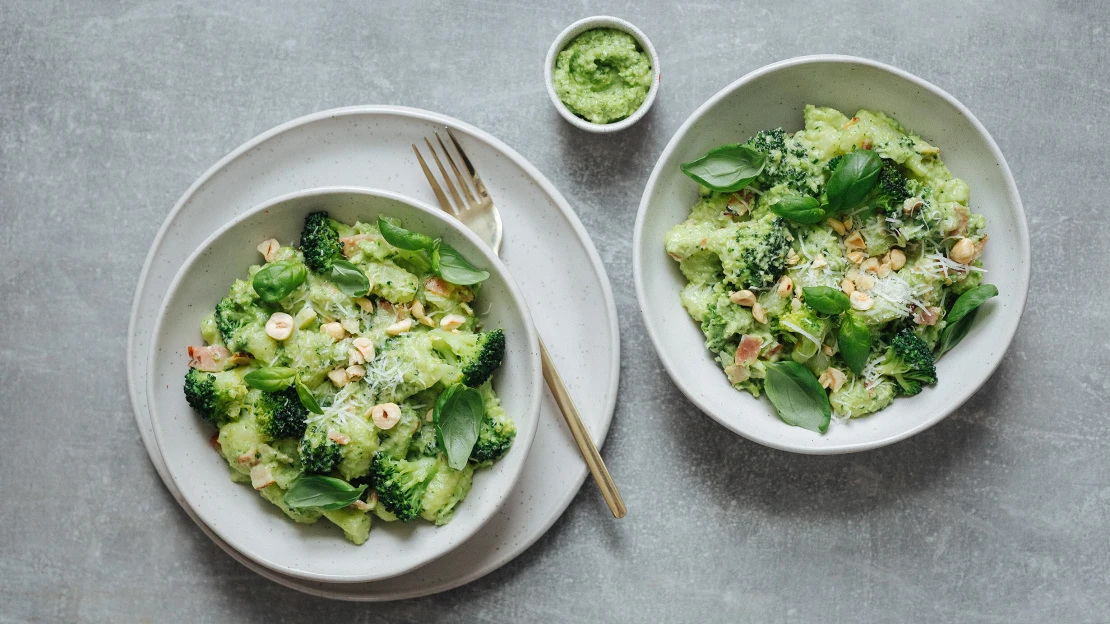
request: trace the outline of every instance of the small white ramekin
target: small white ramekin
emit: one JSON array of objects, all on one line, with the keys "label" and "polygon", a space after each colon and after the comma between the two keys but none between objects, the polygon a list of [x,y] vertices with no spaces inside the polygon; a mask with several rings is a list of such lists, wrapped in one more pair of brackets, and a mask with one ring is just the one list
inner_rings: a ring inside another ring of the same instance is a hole
[{"label": "small white ramekin", "polygon": [[[654,47],[643,32],[627,21],[612,16],[593,16],[575,22],[562,31],[549,49],[545,62],[545,81],[549,96],[555,107],[564,119],[578,128],[595,133],[609,133],[619,131],[631,126],[644,116],[651,107],[656,97],[660,83],[660,68],[658,55]],[[653,80],[645,99],[634,113],[625,119],[613,123],[601,124],[593,123],[576,115],[567,108],[557,95],[553,82],[553,71],[557,56],[573,38],[584,32],[596,28],[609,28],[626,32],[635,38],[642,49],[646,51],[652,63]]]}]

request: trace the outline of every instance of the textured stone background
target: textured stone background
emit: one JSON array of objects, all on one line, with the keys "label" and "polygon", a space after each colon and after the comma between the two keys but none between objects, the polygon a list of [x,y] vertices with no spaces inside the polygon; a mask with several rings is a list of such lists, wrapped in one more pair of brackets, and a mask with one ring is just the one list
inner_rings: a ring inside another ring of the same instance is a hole
[{"label": "textured stone background", "polygon": [[[752,1],[642,2],[394,2],[9,2],[0,5],[0,358],[0,621],[416,621],[1103,622],[1110,620],[1110,443],[1107,438],[1110,356],[1106,214],[1110,6],[1097,2],[1036,0],[971,9],[963,2],[907,3]],[[497,135],[540,167],[577,209],[606,261],[620,309],[625,359],[618,410],[605,455],[632,512],[614,523],[593,487],[586,486],[548,535],[512,563],[476,583],[438,596],[387,605],[340,604],[298,594],[255,576],[212,545],[167,494],[140,444],[126,392],[123,343],[134,286],[151,238],[177,198],[202,171],[238,144],[280,122],[320,109],[359,103],[406,104],[450,114]],[[997,374],[959,412],[918,437],[876,452],[840,457],[807,457],[773,451],[738,438],[691,408],[666,377],[643,330],[631,282],[630,241],[635,209],[652,164],[671,135],[698,103],[749,70],[783,58],[822,51],[855,54],[897,65],[949,90],[979,116],[1009,159],[1025,202],[1033,239],[1033,285],[1020,332]],[[663,89],[651,115],[630,131],[606,138],[579,133],[558,119],[544,92],[540,65],[552,38],[575,18],[606,13],[628,18],[649,34],[664,59]]]}]

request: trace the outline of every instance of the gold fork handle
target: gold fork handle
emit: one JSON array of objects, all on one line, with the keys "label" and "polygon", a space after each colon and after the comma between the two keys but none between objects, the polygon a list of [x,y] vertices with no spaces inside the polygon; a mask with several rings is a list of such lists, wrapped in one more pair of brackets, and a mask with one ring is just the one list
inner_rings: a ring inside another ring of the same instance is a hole
[{"label": "gold fork handle", "polygon": [[543,376],[554,398],[589,469],[614,517],[619,519],[626,515],[627,509],[623,500],[583,422],[578,411],[551,358],[541,337],[539,341],[541,353]]}]

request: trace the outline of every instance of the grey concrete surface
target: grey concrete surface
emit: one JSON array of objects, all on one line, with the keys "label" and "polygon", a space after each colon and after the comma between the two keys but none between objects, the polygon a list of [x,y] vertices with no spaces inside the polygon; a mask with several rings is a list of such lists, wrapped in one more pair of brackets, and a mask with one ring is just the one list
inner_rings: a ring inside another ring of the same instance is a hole
[{"label": "grey concrete surface", "polygon": [[[0,2],[0,441],[0,622],[44,621],[647,622],[1110,622],[1110,350],[1106,214],[1110,6],[1094,1],[872,3],[856,1],[536,2],[69,2]],[[620,401],[605,455],[631,510],[625,521],[613,522],[594,488],[586,486],[550,532],[517,560],[475,583],[438,596],[384,605],[343,604],[301,595],[254,576],[210,543],[168,495],[138,439],[125,385],[124,342],[134,284],[153,235],[177,198],[200,173],[239,143],[280,122],[320,109],[359,103],[405,104],[440,111],[488,129],[533,161],[574,204],[607,263],[620,310],[624,357]],[[644,333],[631,282],[630,240],[636,205],[653,162],[677,127],[700,102],[743,73],[782,58],[817,52],[852,53],[897,65],[949,90],[979,116],[1007,155],[1025,202],[1033,239],[1033,285],[1020,331],[1000,370],[961,410],[929,431],[883,450],[850,456],[808,457],[776,452],[738,438],[693,409],[669,381]],[[646,30],[663,57],[663,87],[653,112],[633,130],[609,138],[582,134],[558,119],[544,92],[540,64],[552,38],[570,21],[592,14],[618,14]]]}]

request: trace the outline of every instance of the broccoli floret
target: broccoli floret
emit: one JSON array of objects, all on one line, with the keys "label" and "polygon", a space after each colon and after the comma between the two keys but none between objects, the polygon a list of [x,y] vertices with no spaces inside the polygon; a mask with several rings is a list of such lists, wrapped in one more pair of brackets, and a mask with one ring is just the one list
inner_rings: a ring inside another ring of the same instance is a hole
[{"label": "broccoli floret", "polygon": [[878,206],[890,217],[901,217],[904,201],[911,196],[906,177],[901,173],[895,161],[883,159],[879,175],[879,181],[876,187],[874,205]]},{"label": "broccoli floret", "polygon": [[274,393],[262,392],[253,407],[257,421],[262,431],[272,438],[302,438],[305,432],[308,412],[301,403],[292,387],[281,392]]},{"label": "broccoli floret", "polygon": [[300,442],[299,451],[304,469],[306,473],[321,474],[331,472],[340,460],[340,446],[328,437],[328,427],[319,425],[313,425],[306,428],[305,433]]},{"label": "broccoli floret", "polygon": [[737,229],[735,237],[719,243],[715,251],[720,257],[726,281],[732,283],[739,289],[753,289],[764,288],[776,282],[786,270],[786,256],[790,246],[790,234],[784,220],[774,215],[765,215],[762,219],[743,222]]},{"label": "broccoli floret", "polygon": [[511,446],[516,436],[515,424],[500,406],[500,402],[487,385],[482,390],[487,412],[480,426],[479,436],[470,456],[470,460],[479,464],[491,463],[502,458]]},{"label": "broccoli floret", "polygon": [[395,458],[386,453],[380,452],[375,454],[370,472],[378,498],[378,503],[403,522],[417,517],[422,509],[421,502],[428,484],[436,474],[437,459],[425,457],[409,461]]},{"label": "broccoli floret", "polygon": [[301,236],[300,248],[304,256],[305,264],[312,270],[319,273],[324,273],[330,271],[335,260],[342,258],[342,245],[339,241],[339,235],[333,220],[328,217],[328,213],[322,211],[307,214]]},{"label": "broccoli floret", "polygon": [[766,155],[766,162],[763,170],[757,178],[757,183],[764,189],[783,184],[797,192],[810,193],[816,190],[809,178],[809,173],[801,167],[808,157],[806,149],[788,137],[782,127],[758,132],[747,144],[752,148]]},{"label": "broccoli floret", "polygon": [[246,396],[249,389],[238,374],[233,370],[214,373],[207,373],[191,367],[185,376],[184,392],[188,404],[206,420],[217,426],[230,418],[232,412]]},{"label": "broccoli floret", "polygon": [[754,149],[770,156],[776,151],[781,152],[785,150],[785,146],[786,132],[781,128],[774,128],[776,129],[764,130],[759,132],[748,141],[748,145]]},{"label": "broccoli floret", "polygon": [[908,327],[895,335],[883,357],[876,367],[876,371],[895,380],[902,394],[911,396],[920,393],[923,385],[936,383],[937,379],[934,358],[927,344]]},{"label": "broccoli floret", "polygon": [[265,333],[265,325],[271,314],[257,296],[250,282],[242,280],[236,280],[230,289],[229,294],[218,302],[214,315],[215,324],[225,345],[233,352],[247,352],[265,362],[270,362],[277,354],[278,344]]},{"label": "broccoli floret", "polygon": [[245,351],[241,330],[248,326],[260,323],[264,325],[269,316],[256,303],[251,296],[247,295],[243,280],[237,280],[233,285],[230,294],[219,301],[215,310],[215,322],[221,337],[231,351]]},{"label": "broccoli floret", "polygon": [[463,383],[470,387],[477,387],[490,378],[495,370],[501,365],[505,350],[505,343],[504,332],[500,327],[491,331],[479,335],[473,349],[460,354]]},{"label": "broccoli floret", "polygon": [[728,341],[735,335],[729,331],[729,326],[726,318],[722,316],[716,307],[709,307],[703,316],[701,324],[702,331],[706,338],[706,347],[715,353],[724,350]]},{"label": "broccoli floret", "polygon": [[435,340],[446,344],[448,349],[457,357],[457,365],[461,375],[460,381],[469,387],[478,387],[492,376],[493,372],[502,364],[505,348],[505,339],[503,330],[498,328],[481,334],[466,333],[453,334],[436,329],[431,332]]}]

